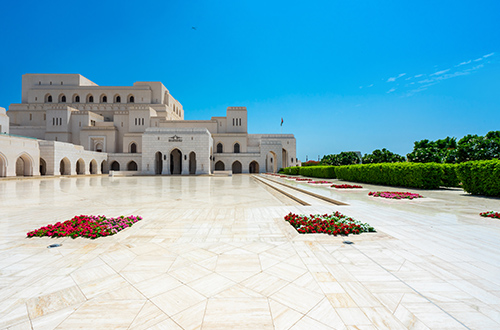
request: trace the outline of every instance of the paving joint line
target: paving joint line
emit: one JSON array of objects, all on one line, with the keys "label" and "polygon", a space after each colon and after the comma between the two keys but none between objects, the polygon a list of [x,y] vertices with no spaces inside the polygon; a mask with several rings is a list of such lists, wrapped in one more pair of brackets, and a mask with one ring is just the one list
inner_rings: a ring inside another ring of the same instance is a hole
[{"label": "paving joint line", "polygon": [[357,250],[370,260],[390,274],[394,277],[399,281],[408,287],[416,293],[435,306],[447,315],[469,330],[471,330],[471,328],[470,328],[462,322],[446,311],[423,294],[404,281],[396,275],[387,269],[372,258],[366,254],[366,253],[359,249],[355,246],[351,246]]}]

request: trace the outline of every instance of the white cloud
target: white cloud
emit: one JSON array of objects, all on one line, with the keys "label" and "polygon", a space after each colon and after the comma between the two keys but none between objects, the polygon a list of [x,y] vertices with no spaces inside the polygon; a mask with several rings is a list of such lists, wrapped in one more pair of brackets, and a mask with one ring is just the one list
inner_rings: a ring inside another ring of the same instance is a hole
[{"label": "white cloud", "polygon": [[367,86],[369,88],[374,86],[374,84],[371,84]]},{"label": "white cloud", "polygon": [[415,75],[414,78],[418,78],[423,76],[425,74],[417,74],[419,75]]},{"label": "white cloud", "polygon": [[391,93],[395,91],[397,89],[395,88],[391,88],[390,90],[385,93]]},{"label": "white cloud", "polygon": [[402,73],[397,76],[395,77],[391,77],[386,81],[389,82],[393,82],[402,77],[406,75],[406,73]]},{"label": "white cloud", "polygon": [[461,62],[461,63],[455,66],[456,67],[460,67],[460,66],[469,64],[473,61],[469,60],[467,61]]},{"label": "white cloud", "polygon": [[496,53],[492,52],[494,53],[487,54],[482,57],[485,58],[495,55],[494,54]]},{"label": "white cloud", "polygon": [[475,59],[474,62],[482,61],[483,60],[482,56],[481,58]]},{"label": "white cloud", "polygon": [[434,73],[430,75],[433,76],[441,75],[451,70],[449,69],[445,69],[447,70],[442,70]]}]

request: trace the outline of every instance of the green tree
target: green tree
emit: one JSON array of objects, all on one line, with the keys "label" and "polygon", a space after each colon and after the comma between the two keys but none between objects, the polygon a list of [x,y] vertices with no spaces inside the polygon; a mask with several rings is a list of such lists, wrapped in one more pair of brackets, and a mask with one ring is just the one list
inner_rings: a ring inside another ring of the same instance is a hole
[{"label": "green tree", "polygon": [[381,150],[377,149],[375,150],[370,154],[366,154],[362,157],[362,161],[364,164],[383,163],[405,162],[405,157],[394,153],[384,148]]},{"label": "green tree", "polygon": [[414,148],[411,153],[407,154],[407,158],[409,162],[415,162],[426,163],[430,162],[443,163],[455,163],[456,161],[457,143],[455,138],[446,137],[445,139],[441,139],[434,141],[430,141],[426,139],[419,141],[414,142]]},{"label": "green tree", "polygon": [[459,140],[457,148],[457,158],[458,162],[464,162],[474,160],[488,160],[496,158],[500,158],[500,131],[489,131],[486,136],[470,135],[470,134],[465,136]]},{"label": "green tree", "polygon": [[342,152],[339,154],[334,154],[326,155],[322,158],[321,163],[321,165],[335,165],[333,166],[348,165],[358,164],[360,163],[360,159],[356,153],[354,152]]}]

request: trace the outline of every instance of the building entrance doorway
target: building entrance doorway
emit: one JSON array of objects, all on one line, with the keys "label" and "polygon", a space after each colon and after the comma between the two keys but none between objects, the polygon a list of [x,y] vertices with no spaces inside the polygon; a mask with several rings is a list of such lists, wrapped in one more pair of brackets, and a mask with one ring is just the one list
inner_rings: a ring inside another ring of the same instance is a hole
[{"label": "building entrance doorway", "polygon": [[182,154],[178,149],[174,149],[170,154],[170,170],[171,174],[181,174],[182,170]]},{"label": "building entrance doorway", "polygon": [[155,174],[160,175],[162,174],[163,162],[163,157],[161,152],[156,152],[155,157]]}]

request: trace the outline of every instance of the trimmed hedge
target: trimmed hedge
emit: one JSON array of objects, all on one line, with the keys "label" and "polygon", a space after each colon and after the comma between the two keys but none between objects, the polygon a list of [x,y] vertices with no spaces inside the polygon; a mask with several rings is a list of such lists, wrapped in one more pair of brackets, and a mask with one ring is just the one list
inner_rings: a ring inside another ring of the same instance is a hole
[{"label": "trimmed hedge", "polygon": [[364,164],[358,165],[340,166],[336,168],[336,174],[339,179],[355,182],[361,182],[382,185],[427,189],[436,189],[441,185],[444,177],[444,172],[442,164],[432,163],[381,163],[379,164]]},{"label": "trimmed hedge", "polygon": [[282,169],[283,173],[290,175],[299,175],[299,173],[300,167],[287,167]]},{"label": "trimmed hedge", "polygon": [[440,164],[443,170],[443,176],[442,180],[441,185],[445,187],[459,187],[460,180],[459,179],[457,173],[457,165],[455,164]]},{"label": "trimmed hedge", "polygon": [[328,178],[332,179],[336,178],[335,170],[335,166],[308,166],[306,167],[292,167],[282,168],[282,172],[289,175],[300,175],[310,177],[324,178]]},{"label": "trimmed hedge", "polygon": [[307,167],[300,167],[299,174],[303,176],[321,178],[327,178],[332,179],[336,178],[335,170],[335,166],[311,166]]},{"label": "trimmed hedge", "polygon": [[450,187],[458,187],[460,181],[457,175],[457,165],[453,164],[427,163],[413,163],[404,162],[400,163],[389,163],[365,164],[338,166],[319,166],[297,167],[290,167],[282,169],[282,172],[289,175],[300,175],[310,177],[335,179],[336,178],[353,182],[359,182],[393,186],[428,189],[435,189],[441,186]]},{"label": "trimmed hedge", "polygon": [[463,163],[457,165],[457,174],[463,185],[465,191],[474,195],[483,195],[500,197],[500,160],[496,159],[491,160],[477,161],[471,161]]}]

